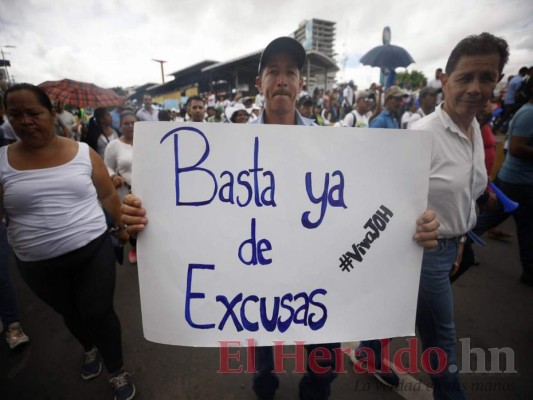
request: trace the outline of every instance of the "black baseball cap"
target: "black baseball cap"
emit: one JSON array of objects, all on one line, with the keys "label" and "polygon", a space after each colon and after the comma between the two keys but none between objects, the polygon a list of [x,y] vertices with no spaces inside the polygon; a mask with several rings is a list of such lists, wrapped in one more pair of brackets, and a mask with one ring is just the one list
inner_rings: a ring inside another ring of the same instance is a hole
[{"label": "black baseball cap", "polygon": [[309,104],[314,105],[315,103],[314,99],[311,97],[307,95],[305,95],[300,98],[298,102],[298,106],[300,107],[305,104]]},{"label": "black baseball cap", "polygon": [[269,43],[261,55],[258,70],[259,75],[271,56],[275,54],[282,53],[288,53],[294,57],[300,70],[302,69],[305,62],[306,56],[306,52],[302,45],[298,41],[293,38],[289,37],[278,37]]}]

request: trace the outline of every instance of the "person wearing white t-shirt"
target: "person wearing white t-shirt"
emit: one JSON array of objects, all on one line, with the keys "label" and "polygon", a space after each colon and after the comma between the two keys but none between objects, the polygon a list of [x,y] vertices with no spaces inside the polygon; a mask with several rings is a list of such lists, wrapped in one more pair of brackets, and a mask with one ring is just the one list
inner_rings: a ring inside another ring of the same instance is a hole
[{"label": "person wearing white t-shirt", "polygon": [[412,98],[411,97],[407,104],[406,110],[402,115],[400,125],[401,129],[407,129],[408,124],[413,116],[414,116],[416,109],[416,104],[414,99]]},{"label": "person wearing white t-shirt", "polygon": [[[133,136],[134,124],[137,120],[136,115],[131,111],[124,111],[120,117],[120,126],[121,136],[109,143],[105,149],[104,162],[108,170],[111,180],[121,199],[130,192],[131,184],[132,160],[133,156]],[[131,248],[128,254],[128,261],[132,264],[136,264],[137,260],[136,247],[136,240],[131,238],[130,239]]]},{"label": "person wearing white t-shirt", "polygon": [[61,101],[56,101],[55,103],[56,115],[61,121],[64,126],[68,129],[69,134],[69,138],[73,136],[75,132],[74,133],[74,128],[76,121],[74,115],[68,111],[64,109],[64,105]]},{"label": "person wearing white t-shirt", "polygon": [[354,109],[347,114],[344,118],[337,126],[347,127],[368,128],[369,126],[369,120],[372,113],[370,110],[371,100],[368,92],[363,91],[358,94],[356,104]]},{"label": "person wearing white t-shirt", "polygon": [[158,110],[153,107],[153,103],[152,96],[148,94],[144,94],[143,99],[143,107],[137,112],[136,116],[139,121],[159,121],[158,114]]},{"label": "person wearing white t-shirt", "polygon": [[437,104],[441,104],[439,103],[442,102],[443,98],[442,88],[441,77],[443,74],[443,72],[441,68],[437,68],[435,72],[435,78],[431,80],[428,82],[428,86],[436,90],[437,96]]},{"label": "person wearing white t-shirt", "polygon": [[428,86],[421,89],[419,93],[419,103],[420,105],[418,109],[411,117],[407,125],[407,129],[412,129],[413,124],[420,119],[430,114],[434,111],[436,105],[437,99],[437,91],[433,88]]},{"label": "person wearing white t-shirt", "polygon": [[356,88],[352,79],[345,87],[343,90],[343,96],[342,105],[343,115],[345,115],[349,113],[353,108],[355,99],[355,92]]}]

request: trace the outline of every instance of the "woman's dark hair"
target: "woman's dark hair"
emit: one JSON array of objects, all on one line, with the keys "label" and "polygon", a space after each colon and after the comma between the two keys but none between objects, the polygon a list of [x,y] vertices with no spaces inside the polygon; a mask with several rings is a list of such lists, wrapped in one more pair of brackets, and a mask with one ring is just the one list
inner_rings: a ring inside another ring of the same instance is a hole
[{"label": "woman's dark hair", "polygon": [[107,108],[103,107],[99,107],[94,110],[93,115],[89,120],[87,130],[87,134],[84,141],[92,148],[97,151],[97,144],[99,136],[102,134],[102,126],[101,122],[107,112]]},{"label": "woman's dark hair", "polygon": [[44,107],[52,113],[54,112],[54,108],[50,99],[46,93],[43,89],[37,86],[31,84],[25,83],[19,83],[21,84],[16,84],[10,87],[4,92],[3,99],[4,105],[7,110],[8,104],[7,98],[9,94],[17,91],[26,90],[30,91],[34,93],[40,105]]},{"label": "woman's dark hair", "polygon": [[120,115],[120,123],[122,123],[123,119],[127,116],[134,116],[137,121],[137,119],[136,114],[131,110],[124,110]]},{"label": "woman's dark hair", "polygon": [[97,124],[99,124],[101,120],[102,121],[104,117],[107,112],[107,108],[103,107],[100,107],[95,109],[93,114]]}]

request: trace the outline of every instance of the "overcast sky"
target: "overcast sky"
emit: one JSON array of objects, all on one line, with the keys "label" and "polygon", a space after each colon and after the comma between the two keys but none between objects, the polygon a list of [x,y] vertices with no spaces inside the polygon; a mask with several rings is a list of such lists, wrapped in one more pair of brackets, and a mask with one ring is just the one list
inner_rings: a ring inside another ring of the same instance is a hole
[{"label": "overcast sky", "polygon": [[[359,64],[359,60],[369,49],[381,44],[383,27],[390,26],[392,34],[391,43],[406,48],[416,62],[407,69],[422,71],[431,79],[437,67],[443,67],[452,48],[462,37],[487,31],[508,40],[511,50],[510,62],[505,70],[507,75],[516,73],[520,67],[533,65],[533,0],[363,0],[268,0],[264,1],[248,0],[87,0],[81,1],[51,0],[0,0],[0,45],[4,46],[5,58],[11,61],[10,73],[16,81],[38,84],[44,81],[67,78],[89,82],[105,87],[141,85],[148,82],[161,83],[160,65],[151,59],[167,60],[164,69],[167,74],[204,60],[225,61],[262,49],[275,37],[291,34],[302,20],[316,18],[336,22],[336,50],[341,71],[338,77],[341,81],[354,79],[361,89],[378,80],[380,70]],[[339,62],[346,58],[345,67]],[[6,44],[17,48],[5,48]]]}]

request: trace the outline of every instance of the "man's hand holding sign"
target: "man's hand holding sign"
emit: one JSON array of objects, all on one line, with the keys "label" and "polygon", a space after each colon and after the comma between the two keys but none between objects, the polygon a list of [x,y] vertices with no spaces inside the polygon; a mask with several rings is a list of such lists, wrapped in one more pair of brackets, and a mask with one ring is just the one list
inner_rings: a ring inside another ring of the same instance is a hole
[{"label": "man's hand holding sign", "polygon": [[[234,127],[206,128],[199,143],[180,136],[174,126],[140,127],[139,155],[147,158],[135,164],[138,175],[133,188],[150,214],[150,225],[139,200],[130,196],[122,209],[131,234],[141,231],[140,276],[145,335],[149,340],[188,345],[211,345],[224,340],[238,343],[251,338],[260,345],[291,342],[323,343],[320,369],[312,368],[316,347],[309,345],[306,372],[299,383],[299,399],[328,398],[338,361],[336,356],[340,341],[414,335],[415,313],[423,350],[436,349],[445,353],[443,374],[431,374],[435,397],[464,398],[457,375],[455,333],[449,273],[462,236],[475,225],[475,202],[486,186],[482,139],[474,115],[487,104],[509,58],[508,42],[488,33],[466,37],[453,48],[441,78],[445,101],[413,127],[421,132],[346,130],[342,132],[302,127],[311,124],[295,110],[297,95],[303,88],[302,70],[307,54],[299,42],[289,37],[276,38],[262,52],[255,84],[266,103],[255,127]],[[261,399],[272,399],[280,383],[275,375],[272,347],[255,347],[254,393]],[[414,219],[427,204],[439,213],[442,223],[440,236],[433,212],[420,216],[414,237],[422,247],[438,249],[420,251],[411,240]],[[236,256],[246,243],[251,245],[251,259]],[[163,146],[159,139],[173,134],[174,147]],[[384,367],[379,353],[367,347],[365,353],[377,354],[378,369]],[[267,176],[271,181],[259,191],[259,180]],[[188,205],[180,201],[183,192],[191,196]],[[213,194],[204,186],[212,179]],[[240,198],[253,195],[255,203]],[[438,362],[434,356],[430,361],[434,368]]]},{"label": "man's hand holding sign", "polygon": [[[415,312],[422,252],[411,241],[414,219],[426,206],[431,138],[423,133],[402,135],[376,132],[333,132],[304,127],[312,125],[295,110],[296,97],[304,85],[301,73],[307,53],[293,38],[279,37],[266,47],[260,58],[256,87],[265,100],[263,112],[255,122],[262,126],[234,127],[228,125],[216,127],[153,125],[154,130],[142,125],[135,152],[134,190],[150,213],[150,225],[139,199],[128,197],[123,207],[124,221],[132,235],[141,232],[139,253],[140,281],[145,337],[159,342],[188,345],[215,345],[221,341],[265,345],[248,351],[255,359],[253,390],[260,399],[272,399],[280,383],[274,373],[273,340],[325,343],[305,346],[308,352],[322,351],[320,372],[311,367],[311,356],[299,386],[299,399],[328,398],[336,370],[338,341],[414,334]],[[436,246],[438,223],[433,212],[426,212],[417,221],[415,238],[422,247]],[[395,297],[398,286],[405,292]],[[417,154],[409,160],[406,154]]]},{"label": "man's hand holding sign", "polygon": [[[423,132],[411,132],[400,136],[396,133],[359,130],[356,135],[344,130],[329,131],[325,128],[257,125],[177,125],[170,123],[136,125],[134,188],[150,210],[150,225],[139,198],[128,196],[123,203],[123,220],[132,234],[144,231],[137,243],[146,338],[165,343],[216,346],[219,340],[244,340],[253,337],[258,344],[270,344],[274,340],[303,340],[316,343],[386,335],[395,336],[413,334],[420,250],[408,244],[412,236],[424,248],[435,244],[438,224],[433,213],[428,211],[417,217],[416,208],[423,208],[426,197],[427,172],[428,156],[408,162],[403,155],[417,147],[415,154],[426,153],[432,138]],[[405,280],[405,313],[399,321],[386,307],[387,301],[375,305],[367,314],[356,309],[374,296],[383,297],[383,291],[390,293],[390,301],[399,302],[392,289]],[[162,312],[170,323],[168,332],[156,326]],[[367,288],[362,291],[354,290],[361,285]],[[380,315],[369,323],[370,315]]]}]

